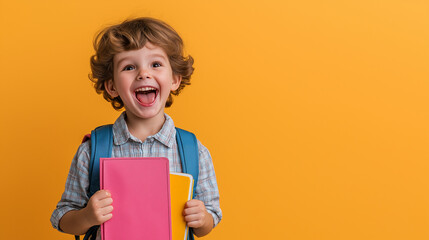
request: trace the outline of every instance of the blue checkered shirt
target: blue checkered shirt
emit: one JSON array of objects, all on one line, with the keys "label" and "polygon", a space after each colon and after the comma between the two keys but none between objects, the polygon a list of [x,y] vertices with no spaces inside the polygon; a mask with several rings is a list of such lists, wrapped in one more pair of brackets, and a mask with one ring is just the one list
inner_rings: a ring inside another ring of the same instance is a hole
[{"label": "blue checkered shirt", "polygon": [[[165,157],[169,159],[169,167],[171,172],[182,172],[181,162],[178,154],[176,138],[175,139],[176,132],[173,120],[165,113],[165,121],[160,131],[154,135],[147,137],[144,142],[130,134],[125,119],[127,114],[123,112],[113,125],[113,142],[112,157]],[[86,141],[80,145],[73,159],[66,182],[65,190],[51,217],[52,226],[60,231],[59,222],[65,213],[72,210],[78,210],[84,208],[89,200],[87,194],[89,186],[88,169],[91,151],[90,148],[91,141]],[[214,224],[216,226],[222,218],[222,213],[219,203],[219,193],[212,160],[208,149],[198,141],[199,159],[199,174],[197,186],[194,198],[203,201],[208,212],[213,216]],[[98,234],[96,239],[100,239],[100,234]]]}]

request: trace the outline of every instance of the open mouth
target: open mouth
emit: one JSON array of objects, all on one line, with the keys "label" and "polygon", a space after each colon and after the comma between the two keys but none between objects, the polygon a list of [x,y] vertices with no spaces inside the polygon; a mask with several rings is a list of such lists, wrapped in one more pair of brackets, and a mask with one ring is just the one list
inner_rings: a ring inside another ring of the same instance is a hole
[{"label": "open mouth", "polygon": [[145,86],[147,87],[142,87],[138,88],[135,90],[135,94],[136,98],[140,104],[144,106],[148,106],[152,105],[155,101],[158,94],[159,90],[153,87]]}]

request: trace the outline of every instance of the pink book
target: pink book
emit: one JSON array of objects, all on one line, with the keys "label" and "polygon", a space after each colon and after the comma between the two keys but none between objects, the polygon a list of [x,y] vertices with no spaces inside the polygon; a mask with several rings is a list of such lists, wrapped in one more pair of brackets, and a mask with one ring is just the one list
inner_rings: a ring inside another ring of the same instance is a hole
[{"label": "pink book", "polygon": [[168,158],[100,158],[100,188],[110,191],[113,199],[113,218],[101,225],[101,234],[102,240],[118,240],[122,239],[133,240],[141,239],[160,240],[172,240],[171,224],[169,164]]}]

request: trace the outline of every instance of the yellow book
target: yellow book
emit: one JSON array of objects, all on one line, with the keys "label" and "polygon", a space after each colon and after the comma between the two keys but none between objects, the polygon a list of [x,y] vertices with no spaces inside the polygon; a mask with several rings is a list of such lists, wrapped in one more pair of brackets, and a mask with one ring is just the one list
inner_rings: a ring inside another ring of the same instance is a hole
[{"label": "yellow book", "polygon": [[183,213],[184,207],[186,202],[192,199],[193,183],[193,178],[191,174],[180,173],[170,172],[170,187],[171,209],[172,237],[172,240],[187,240],[187,236],[189,230],[184,219]]}]

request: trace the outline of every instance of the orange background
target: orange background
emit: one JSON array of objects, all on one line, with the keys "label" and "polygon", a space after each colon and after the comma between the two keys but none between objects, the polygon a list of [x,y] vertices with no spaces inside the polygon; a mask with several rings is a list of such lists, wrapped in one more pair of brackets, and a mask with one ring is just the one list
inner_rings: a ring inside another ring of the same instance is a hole
[{"label": "orange background", "polygon": [[429,239],[429,2],[422,0],[374,0],[234,1],[143,1],[139,0],[115,1],[98,0],[94,1],[12,1],[0,0],[0,54],[1,104],[0,231],[2,239],[74,239],[70,236],[59,233],[50,226],[49,218],[62,193],[71,160],[83,136],[96,126],[113,122],[119,114],[100,96],[96,94],[87,78],[94,34],[104,26],[117,23],[128,17],[149,16],[162,19],[174,27],[184,39],[187,52],[196,59],[192,85],[186,88],[168,111],[177,125],[194,132],[211,151],[219,184],[224,220],[206,239],[292,239],[296,240],[391,239]]}]

